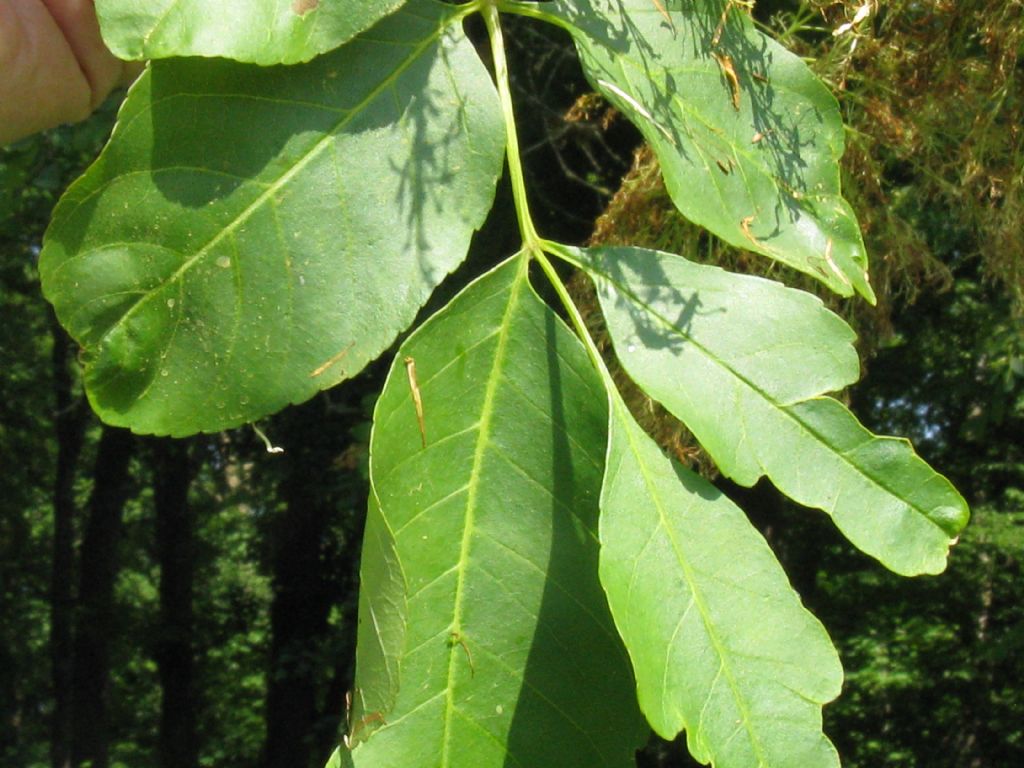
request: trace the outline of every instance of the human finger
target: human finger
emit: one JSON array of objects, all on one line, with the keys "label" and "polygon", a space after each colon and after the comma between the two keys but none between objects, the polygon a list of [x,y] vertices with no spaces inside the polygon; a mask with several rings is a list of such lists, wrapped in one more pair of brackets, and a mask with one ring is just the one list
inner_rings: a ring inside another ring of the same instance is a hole
[{"label": "human finger", "polygon": [[0,0],[0,143],[7,143],[32,133],[66,122],[84,119],[92,109],[92,89],[60,27],[40,0]]},{"label": "human finger", "polygon": [[91,89],[91,108],[98,106],[114,88],[121,84],[126,72],[125,63],[114,56],[103,42],[93,0],[42,0],[64,35]]}]

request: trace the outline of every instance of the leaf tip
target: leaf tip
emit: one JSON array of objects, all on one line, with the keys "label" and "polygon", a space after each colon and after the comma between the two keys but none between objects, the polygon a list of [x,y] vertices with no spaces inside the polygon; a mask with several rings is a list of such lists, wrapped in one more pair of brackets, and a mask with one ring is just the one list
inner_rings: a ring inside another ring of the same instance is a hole
[{"label": "leaf tip", "polygon": [[872,306],[877,306],[877,298],[870,283],[870,276],[867,270],[864,270],[861,276],[862,278],[857,285],[857,292]]},{"label": "leaf tip", "polygon": [[959,540],[959,535],[968,523],[970,515],[966,502],[956,506],[940,506],[932,511],[929,517],[947,533],[952,539],[950,546],[955,545]]}]

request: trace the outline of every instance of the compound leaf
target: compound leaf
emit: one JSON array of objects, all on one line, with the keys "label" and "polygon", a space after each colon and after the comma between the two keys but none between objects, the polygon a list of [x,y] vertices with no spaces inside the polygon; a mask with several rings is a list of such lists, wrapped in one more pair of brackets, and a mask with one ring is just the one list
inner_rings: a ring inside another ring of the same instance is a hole
[{"label": "compound leaf", "polygon": [[839,695],[843,676],[838,657],[823,627],[801,604],[769,547],[738,508],[708,482],[665,457],[635,422],[617,395],[613,394],[609,453],[601,501],[601,578],[618,628],[633,661],[641,707],[655,730],[668,740],[685,728],[689,750],[698,761],[720,768],[839,768],[838,754],[822,732],[821,706]]},{"label": "compound leaf", "polygon": [[355,766],[419,768],[530,766],[633,766],[634,752],[645,738],[627,658],[614,629],[598,579],[597,516],[607,430],[606,396],[578,341],[529,287],[526,258],[514,257],[474,283],[410,337],[399,352],[377,406],[371,448],[371,480],[394,539],[408,588],[408,618],[398,697],[393,708],[376,719],[380,727],[351,751]]},{"label": "compound leaf", "polygon": [[109,48],[122,59],[155,59],[184,56],[224,57],[262,65],[300,63],[338,47],[403,5],[406,0],[216,0],[146,0],[96,0],[96,8],[104,38]]},{"label": "compound leaf", "polygon": [[130,92],[109,145],[91,169],[70,188],[55,211],[41,257],[42,284],[64,325],[84,348],[86,386],[94,408],[107,422],[142,432],[179,435],[234,427],[300,401],[357,373],[408,325],[437,284],[464,259],[471,236],[490,208],[503,157],[504,133],[496,91],[486,70],[454,19],[455,8],[426,0],[414,0],[363,37],[304,66],[263,68],[221,60],[192,59],[155,62]]},{"label": "compound leaf", "polygon": [[634,248],[601,248],[566,252],[596,277],[600,301],[619,360],[633,379],[689,427],[725,475],[746,486],[766,474],[785,495],[805,505],[824,510],[856,546],[900,574],[938,573],[945,568],[949,547],[968,520],[967,505],[950,483],[921,460],[905,440],[871,435],[840,402],[818,395],[851,383],[857,376],[857,357],[851,345],[853,332],[811,295],[759,278],[731,274],[715,267],[697,265],[675,255]]},{"label": "compound leaf", "polygon": [[757,30],[745,12],[730,0],[665,0],[663,13],[652,0],[557,0],[550,5],[556,17],[572,33],[590,82],[637,125],[658,156],[669,193],[681,213],[733,245],[761,253],[813,276],[843,296],[857,292],[874,302],[867,274],[867,259],[855,214],[840,193],[839,161],[844,149],[843,125],[835,98],[799,58]]}]

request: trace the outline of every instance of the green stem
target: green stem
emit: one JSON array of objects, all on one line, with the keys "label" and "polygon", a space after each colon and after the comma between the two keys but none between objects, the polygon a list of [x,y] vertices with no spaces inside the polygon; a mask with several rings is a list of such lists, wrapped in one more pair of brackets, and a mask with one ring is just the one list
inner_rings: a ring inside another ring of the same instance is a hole
[{"label": "green stem", "polygon": [[556,15],[546,12],[541,4],[536,2],[524,2],[517,0],[496,0],[496,4],[499,11],[535,19],[569,30],[570,28],[563,19]]},{"label": "green stem", "polygon": [[613,381],[596,344],[593,340],[579,311],[563,282],[545,252],[566,259],[567,252],[560,244],[543,240],[538,236],[530,214],[510,86],[505,47],[500,21],[500,10],[549,21],[557,21],[531,3],[512,2],[508,0],[478,0],[478,6],[483,16],[488,32],[494,61],[496,81],[506,129],[507,154],[517,218],[523,242],[523,250],[526,257],[535,259],[549,280],[566,310],[573,326],[582,340],[595,367],[605,380],[610,392],[615,390]]},{"label": "green stem", "polygon": [[481,0],[480,7],[488,31],[494,62],[496,83],[499,94],[506,130],[507,156],[518,223],[525,251],[532,255],[541,253],[540,241],[530,214],[524,174],[523,170],[510,85],[506,52],[498,11],[499,0]]},{"label": "green stem", "polygon": [[560,256],[561,245],[547,241],[542,241],[541,246],[544,250],[535,252],[534,257],[549,280],[566,310],[572,324],[583,343],[594,366],[603,378],[610,393],[616,390],[613,380],[597,346],[590,334],[583,318],[560,277],[544,251],[548,251],[553,255]]}]

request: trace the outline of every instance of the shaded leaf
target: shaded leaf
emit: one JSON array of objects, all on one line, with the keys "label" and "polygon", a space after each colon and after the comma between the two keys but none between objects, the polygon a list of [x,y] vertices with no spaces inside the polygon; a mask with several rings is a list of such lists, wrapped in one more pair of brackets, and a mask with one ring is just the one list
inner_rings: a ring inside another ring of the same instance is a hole
[{"label": "shaded leaf", "polygon": [[817,278],[841,295],[857,293],[874,302],[867,274],[867,258],[854,212],[841,195],[839,161],[844,149],[843,125],[835,99],[800,59],[757,30],[741,7],[725,12],[726,0],[665,3],[665,15],[649,0],[557,0],[549,6],[573,36],[590,83],[637,125],[657,154],[670,196],[683,214],[735,246],[759,252]]},{"label": "shaded leaf", "polygon": [[635,381],[690,428],[725,475],[748,487],[766,474],[783,493],[802,504],[825,510],[854,545],[901,574],[937,573],[944,569],[949,547],[968,520],[967,506],[951,484],[920,459],[906,440],[871,435],[837,400],[816,396],[851,383],[857,376],[857,357],[851,346],[853,332],[811,295],[759,278],[735,275],[713,267],[695,265],[678,256],[633,247],[567,251],[597,278],[599,297],[618,358]]},{"label": "shaded leaf", "polygon": [[353,744],[368,737],[373,730],[383,724],[383,714],[392,710],[400,683],[400,661],[404,646],[407,614],[406,585],[393,534],[381,512],[376,495],[371,492],[361,554],[359,579],[360,583],[356,659],[356,676],[349,717],[349,743]]},{"label": "shaded leaf", "polygon": [[325,768],[352,768],[352,765],[349,752],[339,747],[332,754]]},{"label": "shaded leaf", "polygon": [[464,259],[471,236],[490,208],[503,155],[504,133],[494,85],[471,45],[451,22],[453,9],[427,0],[416,0],[375,28],[372,38],[361,38],[306,65],[265,69],[221,60],[176,60],[154,63],[129,94],[110,144],[93,167],[68,190],[55,212],[40,259],[44,289],[66,328],[84,348],[86,384],[93,407],[106,421],[142,432],[177,435],[228,428],[264,416],[354,375],[393,341],[441,280]]},{"label": "shaded leaf", "polygon": [[[356,766],[419,768],[511,766],[630,766],[646,732],[636,706],[628,661],[613,627],[598,579],[597,510],[606,433],[606,398],[581,346],[528,285],[527,260],[520,255],[479,279],[412,335],[399,352],[377,406],[371,448],[371,480],[396,543],[408,589],[408,619],[399,695],[383,726],[351,752]],[[427,447],[423,446],[411,387],[421,394]],[[411,381],[405,360],[412,359],[416,380]]]},{"label": "shaded leaf", "polygon": [[601,499],[601,576],[615,620],[632,658],[641,707],[657,733],[669,740],[685,727],[689,750],[697,760],[722,768],[839,768],[838,754],[822,732],[821,706],[839,695],[843,669],[824,628],[801,604],[767,544],[735,505],[705,480],[665,457],[629,414],[621,400],[614,394],[607,468]]},{"label": "shaded leaf", "polygon": [[155,59],[184,56],[224,57],[263,65],[304,62],[341,45],[400,7],[406,0],[198,0],[95,0],[104,39],[111,50],[122,59]]}]

